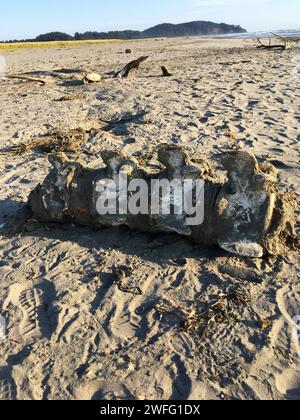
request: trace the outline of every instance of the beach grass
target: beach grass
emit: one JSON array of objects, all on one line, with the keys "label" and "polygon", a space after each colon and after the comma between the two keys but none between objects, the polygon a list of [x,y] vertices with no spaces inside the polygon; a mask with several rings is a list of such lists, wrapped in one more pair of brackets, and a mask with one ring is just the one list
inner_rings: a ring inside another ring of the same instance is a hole
[{"label": "beach grass", "polygon": [[69,47],[85,45],[104,44],[109,44],[121,42],[126,42],[123,40],[114,39],[110,40],[86,40],[62,41],[40,42],[27,42],[5,43],[0,43],[0,51],[13,51],[21,49],[29,49],[48,48],[52,48]]}]

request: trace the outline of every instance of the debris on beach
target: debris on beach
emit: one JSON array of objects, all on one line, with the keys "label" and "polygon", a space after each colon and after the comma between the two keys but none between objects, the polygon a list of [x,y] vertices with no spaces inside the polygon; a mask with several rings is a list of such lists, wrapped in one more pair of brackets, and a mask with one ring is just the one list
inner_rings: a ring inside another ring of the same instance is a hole
[{"label": "debris on beach", "polygon": [[96,73],[88,73],[84,75],[82,80],[83,82],[83,84],[96,83],[102,81],[102,76]]},{"label": "debris on beach", "polygon": [[126,65],[123,69],[116,73],[114,77],[117,78],[128,78],[131,73],[138,70],[141,64],[149,58],[149,56],[142,56],[136,60],[132,61]]},{"label": "debris on beach", "polygon": [[55,79],[59,79],[59,81],[70,82],[76,82],[79,84],[99,83],[104,79],[101,75],[90,70],[86,68],[76,69],[60,69],[52,71],[36,71],[24,74],[9,75],[5,77],[9,79],[16,79],[20,80],[24,82],[35,82],[44,85],[48,83],[54,82]]},{"label": "debris on beach", "polygon": [[169,73],[169,72],[165,66],[161,66],[162,74],[163,77],[170,77],[173,75]]},{"label": "debris on beach", "polygon": [[27,75],[23,74],[20,74],[16,75],[7,75],[6,77],[9,79],[18,79],[27,82],[34,82],[39,83],[43,85],[45,85],[47,82],[47,80],[45,79],[34,77]]},{"label": "debris on beach", "polygon": [[[150,233],[176,233],[206,246],[218,246],[229,253],[250,258],[261,258],[265,255],[277,255],[282,254],[291,247],[296,237],[295,227],[296,223],[296,198],[292,193],[286,194],[277,189],[277,171],[270,163],[259,164],[255,156],[247,152],[237,151],[225,153],[217,157],[227,174],[228,180],[224,182],[191,161],[186,153],[179,147],[165,145],[158,150],[158,160],[166,168],[155,174],[148,174],[147,168],[143,168],[135,158],[128,158],[120,152],[103,151],[102,158],[106,166],[102,169],[85,169],[80,163],[71,161],[63,154],[50,154],[49,160],[53,167],[43,184],[38,186],[30,195],[29,202],[34,218],[41,222],[63,222],[71,220],[82,226],[127,226],[132,229]],[[202,224],[193,226],[187,223],[188,215],[184,213],[180,215],[173,214],[167,215],[163,213],[153,214],[149,208],[148,214],[118,214],[100,215],[96,209],[100,194],[94,181],[113,179],[121,172],[127,174],[128,180],[143,179],[150,189],[152,179],[179,179],[183,182],[188,179],[201,179],[205,181],[204,194],[204,219]],[[72,146],[74,151],[84,139],[84,132],[75,132],[74,136],[64,135],[56,136],[60,148]],[[78,210],[85,208],[87,212],[83,213]],[[246,273],[240,272],[241,277]],[[75,137],[75,146],[72,145]]]},{"label": "debris on beach", "polygon": [[286,50],[291,48],[290,41],[289,39],[280,35],[273,33],[270,34],[274,35],[272,36],[283,41],[285,43],[283,44],[272,44],[272,39],[273,38],[269,37],[268,44],[264,43],[261,39],[262,38],[257,37],[257,40],[259,44],[257,47],[258,49],[281,50]]},{"label": "debris on beach", "polygon": [[87,132],[80,128],[75,129],[63,131],[60,130],[49,133],[43,137],[34,139],[16,146],[13,146],[6,150],[0,152],[0,154],[5,155],[10,154],[17,155],[21,155],[30,151],[35,151],[39,150],[45,153],[72,152],[74,153],[79,151],[82,144],[86,141],[87,137]]},{"label": "debris on beach", "polygon": [[204,302],[197,301],[195,305],[192,308],[188,307],[186,308],[178,305],[172,302],[167,299],[163,299],[161,304],[156,306],[156,310],[161,316],[168,315],[172,316],[180,320],[182,324],[181,330],[184,332],[197,335],[200,340],[210,332],[215,331],[217,325],[222,324],[229,324],[236,323],[240,317],[241,311],[250,301],[249,293],[240,287],[235,287],[235,289],[226,294],[222,294],[215,300]]},{"label": "debris on beach", "polygon": [[65,75],[74,74],[78,74],[91,72],[86,68],[62,68],[54,71],[56,73],[67,74]]},{"label": "debris on beach", "polygon": [[142,290],[139,287],[132,285],[128,282],[128,278],[132,275],[133,269],[132,267],[127,265],[128,266],[115,266],[114,265],[112,275],[113,273],[113,279],[119,290],[125,293],[132,294],[136,296],[139,296],[143,294]]},{"label": "debris on beach", "polygon": [[[26,82],[35,82],[44,85],[51,82],[56,78],[64,81],[67,83],[87,84],[103,82],[107,79],[118,78],[128,78],[133,72],[137,72],[141,64],[149,58],[149,56],[143,56],[130,62],[122,69],[118,72],[114,71],[101,75],[86,68],[64,68],[51,71],[35,71],[28,74],[14,74],[5,76],[9,79],[17,79]],[[38,77],[43,75],[47,76],[47,78]],[[128,54],[132,52],[131,50],[126,50]],[[166,68],[166,74],[163,76],[168,76]]]}]

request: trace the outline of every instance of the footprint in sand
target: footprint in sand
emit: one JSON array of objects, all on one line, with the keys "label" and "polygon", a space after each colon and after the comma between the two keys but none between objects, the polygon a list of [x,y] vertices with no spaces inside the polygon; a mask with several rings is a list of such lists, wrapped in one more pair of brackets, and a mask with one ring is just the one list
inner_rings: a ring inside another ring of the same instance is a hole
[{"label": "footprint in sand", "polygon": [[80,322],[80,315],[78,309],[73,307],[69,308],[67,307],[60,311],[58,322],[58,326],[56,332],[56,341],[60,343],[61,339],[64,343],[71,343],[74,336],[80,327],[81,323]]},{"label": "footprint in sand", "polygon": [[[283,395],[285,399],[300,399],[300,365],[298,361],[300,354],[300,340],[297,334],[295,334],[296,326],[294,319],[300,312],[299,286],[295,285],[286,285],[277,292],[276,300],[282,316],[273,329],[276,327],[276,332],[273,338],[274,345],[281,349],[284,354],[289,358],[282,362],[279,371],[279,372],[275,377],[276,389]],[[282,368],[285,364],[286,368]]]},{"label": "footprint in sand", "polygon": [[54,311],[51,312],[53,302],[55,299],[55,293],[54,286],[49,282],[44,280],[37,285],[33,286],[32,282],[28,282],[20,284],[15,284],[10,288],[8,296],[4,302],[4,309],[7,309],[11,303],[21,311],[22,315],[22,320],[19,327],[20,336],[27,341],[32,341],[43,338],[50,338],[53,332],[55,331],[57,323],[56,316]]},{"label": "footprint in sand", "polygon": [[188,373],[185,365],[180,356],[176,354],[172,358],[172,363],[169,367],[169,371],[172,381],[172,391],[171,400],[183,400],[183,401],[188,399],[192,391],[192,381]]},{"label": "footprint in sand", "polygon": [[295,371],[294,369],[286,369],[281,375],[277,376],[276,381],[276,386],[279,392],[288,400],[300,400],[300,370]]},{"label": "footprint in sand", "polygon": [[132,315],[129,311],[123,312],[123,308],[115,306],[114,309],[114,313],[111,321],[110,328],[113,335],[114,336],[123,340],[125,340],[135,336],[136,331],[138,327],[137,325],[133,324],[131,319]]},{"label": "footprint in sand", "polygon": [[112,381],[108,384],[103,384],[95,382],[85,383],[76,391],[76,395],[77,399],[85,401],[126,401],[135,400],[134,396],[127,387],[116,382]]},{"label": "footprint in sand", "polygon": [[153,307],[153,297],[149,301],[149,296],[155,296],[155,291],[153,288],[153,279],[154,275],[148,275],[143,281],[139,283],[139,286],[143,292],[143,295],[139,296],[134,296],[130,294],[125,294],[118,291],[114,298],[113,297],[115,303],[107,320],[108,330],[116,337],[124,340],[132,337],[137,336],[141,339],[145,339],[150,331],[154,333],[149,326],[153,324],[151,308]]},{"label": "footprint in sand", "polygon": [[13,242],[9,242],[3,246],[2,246],[0,255],[4,257],[8,256],[12,256],[16,257],[22,253],[24,253],[24,254],[38,242],[38,238],[30,237],[18,237],[20,238],[16,238]]},{"label": "footprint in sand", "polygon": [[0,368],[0,401],[2,400],[7,401],[16,400],[17,398],[17,390],[16,385],[11,373],[11,369],[8,367],[2,367],[4,368]]},{"label": "footprint in sand", "polygon": [[39,315],[41,313],[43,302],[42,294],[41,290],[32,288],[23,291],[20,296],[19,301],[19,306],[23,314],[23,318],[22,322],[20,326],[20,332],[23,336],[28,337],[28,336],[36,338],[36,339],[41,338],[42,333],[41,332],[40,318]]},{"label": "footprint in sand", "polygon": [[286,285],[281,289],[277,292],[277,296],[276,298],[279,309],[282,315],[285,319],[288,324],[289,328],[288,334],[290,334],[293,346],[297,353],[300,358],[300,341],[295,333],[296,327],[297,327],[294,321],[295,317],[300,316],[300,299],[299,294],[300,290],[299,286],[293,285]]}]

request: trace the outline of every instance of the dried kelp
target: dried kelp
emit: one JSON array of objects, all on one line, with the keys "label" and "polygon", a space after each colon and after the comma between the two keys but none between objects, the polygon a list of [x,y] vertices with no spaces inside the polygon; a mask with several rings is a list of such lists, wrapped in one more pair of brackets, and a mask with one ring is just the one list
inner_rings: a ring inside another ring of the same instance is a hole
[{"label": "dried kelp", "polygon": [[162,316],[166,314],[174,316],[180,320],[182,324],[181,329],[184,332],[193,334],[197,334],[198,338],[202,338],[210,332],[215,330],[216,325],[223,324],[231,324],[237,322],[244,307],[250,302],[250,298],[247,291],[246,291],[241,288],[237,288],[228,294],[221,295],[217,300],[207,303],[198,302],[193,308],[185,308],[177,305],[165,299],[163,300],[162,304],[157,306],[156,309]]},{"label": "dried kelp", "polygon": [[0,154],[5,155],[5,154],[22,155],[30,151],[40,151],[44,153],[53,153],[66,152],[75,153],[79,151],[83,143],[85,143],[87,138],[87,132],[80,128],[76,129],[63,131],[56,131],[52,132],[41,138],[33,139],[25,143],[19,145],[13,146],[4,151],[0,152]]},{"label": "dried kelp", "polygon": [[130,278],[133,272],[133,268],[130,266],[120,266],[118,267],[114,266],[113,269],[113,279],[119,290],[125,293],[127,293],[132,294],[136,296],[141,295],[143,294],[142,290],[138,287],[130,284],[129,278]]}]

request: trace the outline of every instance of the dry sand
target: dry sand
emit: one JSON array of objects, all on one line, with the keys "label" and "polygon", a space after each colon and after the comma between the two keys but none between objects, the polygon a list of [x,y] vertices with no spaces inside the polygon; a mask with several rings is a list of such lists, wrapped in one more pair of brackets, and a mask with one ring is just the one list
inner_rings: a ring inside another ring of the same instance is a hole
[{"label": "dry sand", "polygon": [[[300,398],[300,341],[297,337],[293,318],[300,314],[299,253],[293,252],[276,259],[252,260],[232,257],[217,249],[207,249],[171,234],[153,236],[129,231],[125,228],[93,230],[71,226],[34,227],[32,232],[11,237],[13,215],[27,199],[29,193],[46,175],[50,166],[45,155],[30,152],[20,156],[0,155],[0,312],[7,322],[6,337],[0,341],[0,399],[291,399]],[[126,80],[111,80],[104,83],[79,86],[48,76],[49,83],[44,85],[5,79],[0,82],[0,148],[19,144],[57,129],[98,129],[91,135],[82,160],[92,167],[103,165],[98,153],[104,148],[123,149],[129,154],[166,142],[183,145],[201,157],[237,147],[253,152],[261,159],[269,159],[280,171],[280,186],[286,190],[295,190],[299,199],[299,166],[300,78],[292,75],[300,50],[296,47],[284,52],[257,51],[252,40],[216,40],[174,39],[39,50],[22,50],[5,54],[8,74],[36,71],[46,72],[62,68],[87,67],[98,73],[118,70],[131,59],[145,54],[150,56],[136,77]],[[241,307],[236,320],[228,325],[215,322],[203,338],[199,332],[185,332],[178,317],[160,313],[157,308],[165,299],[187,309],[230,290],[233,285],[239,285],[252,299],[245,307]],[[129,284],[140,288],[144,294],[137,296],[120,291],[113,282],[112,269],[114,264],[131,264],[133,271]],[[65,102],[57,101],[66,94],[85,94],[74,100]],[[165,65],[173,76],[169,78],[160,78],[160,65]],[[124,54],[126,47],[134,50],[132,55]]]}]

